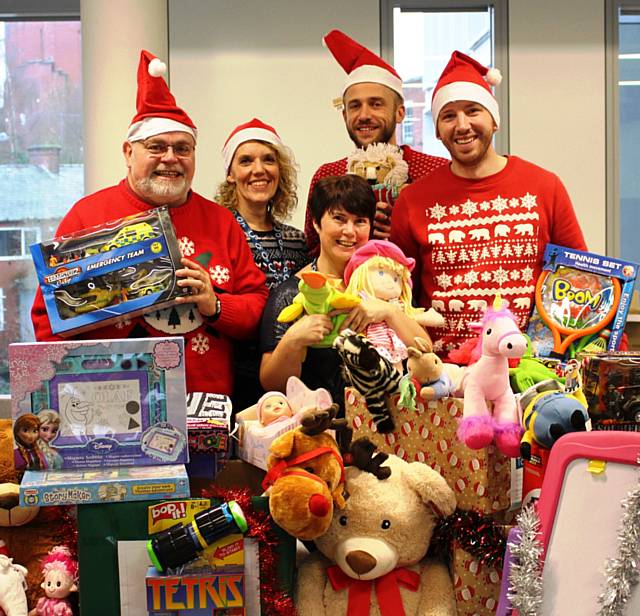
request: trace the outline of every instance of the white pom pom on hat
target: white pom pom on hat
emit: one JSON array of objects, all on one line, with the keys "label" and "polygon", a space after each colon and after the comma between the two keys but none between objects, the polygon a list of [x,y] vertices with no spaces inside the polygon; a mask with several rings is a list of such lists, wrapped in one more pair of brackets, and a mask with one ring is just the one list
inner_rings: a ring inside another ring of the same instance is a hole
[{"label": "white pom pom on hat", "polygon": [[489,68],[485,77],[486,80],[490,85],[495,86],[499,85],[502,81],[503,78],[500,70],[494,67]]},{"label": "white pom pom on hat", "polygon": [[158,77],[162,76],[166,74],[167,68],[166,64],[158,58],[154,58],[149,62],[148,69],[149,74],[153,77]]}]

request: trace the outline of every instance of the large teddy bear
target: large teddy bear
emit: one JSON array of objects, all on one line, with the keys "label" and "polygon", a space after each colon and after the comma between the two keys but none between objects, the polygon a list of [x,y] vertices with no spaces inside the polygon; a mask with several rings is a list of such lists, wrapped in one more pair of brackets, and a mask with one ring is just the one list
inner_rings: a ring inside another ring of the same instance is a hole
[{"label": "large teddy bear", "polygon": [[347,495],[345,509],[334,510],[332,521],[327,532],[315,540],[319,551],[310,555],[299,567],[297,589],[297,609],[302,616],[456,616],[454,593],[449,573],[444,564],[425,558],[438,516],[451,514],[456,506],[455,496],[442,477],[423,463],[408,463],[393,455],[380,462],[387,454],[377,454],[368,468],[347,467],[345,488]]}]

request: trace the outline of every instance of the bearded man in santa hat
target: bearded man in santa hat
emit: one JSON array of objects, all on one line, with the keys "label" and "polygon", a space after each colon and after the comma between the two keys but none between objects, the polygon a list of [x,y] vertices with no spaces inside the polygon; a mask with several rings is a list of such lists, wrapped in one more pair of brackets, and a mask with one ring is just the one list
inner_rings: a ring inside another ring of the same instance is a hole
[{"label": "bearded man in santa hat", "polygon": [[416,259],[414,294],[420,306],[436,308],[446,319],[446,325],[431,332],[435,351],[446,353],[475,335],[468,324],[478,319],[480,308],[491,305],[497,292],[507,300],[522,329],[526,328],[532,307],[536,281],[541,269],[545,246],[549,242],[585,251],[586,245],[567,191],[556,175],[518,157],[499,155],[494,148],[493,137],[500,125],[499,107],[490,87],[499,84],[502,75],[495,69],[489,69],[467,55],[455,51],[433,90],[431,107],[437,136],[451,154],[451,162],[403,190],[394,208],[390,238],[410,257]]},{"label": "bearded man in santa hat", "polygon": [[[167,205],[182,253],[182,268],[176,272],[178,286],[190,288],[190,295],[176,299],[178,305],[88,332],[83,338],[135,338],[182,335],[185,341],[187,392],[210,392],[230,395],[232,390],[232,339],[248,339],[255,336],[268,293],[264,274],[257,268],[243,232],[230,211],[208,200],[190,189],[194,174],[197,130],[192,120],[177,104],[162,76],[166,69],[163,63],[147,51],[142,51],[138,68],[137,112],[130,125],[123,146],[127,175],[119,184],[87,196],[74,205],[59,225],[56,237],[158,207]],[[37,340],[54,340],[40,290],[38,289],[32,310],[33,324]]]}]

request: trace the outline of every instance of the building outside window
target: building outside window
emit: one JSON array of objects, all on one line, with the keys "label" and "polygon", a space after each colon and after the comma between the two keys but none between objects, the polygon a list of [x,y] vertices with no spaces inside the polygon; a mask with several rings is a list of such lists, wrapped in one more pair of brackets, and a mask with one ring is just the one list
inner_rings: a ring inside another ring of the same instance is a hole
[{"label": "building outside window", "polygon": [[0,394],[9,393],[8,368],[8,345],[13,342],[33,340],[30,310],[37,284],[29,249],[30,244],[52,237],[61,218],[84,191],[82,121],[81,44],[79,20],[36,20],[22,21],[13,17],[0,22],[0,193],[3,197],[0,203],[0,324]]}]

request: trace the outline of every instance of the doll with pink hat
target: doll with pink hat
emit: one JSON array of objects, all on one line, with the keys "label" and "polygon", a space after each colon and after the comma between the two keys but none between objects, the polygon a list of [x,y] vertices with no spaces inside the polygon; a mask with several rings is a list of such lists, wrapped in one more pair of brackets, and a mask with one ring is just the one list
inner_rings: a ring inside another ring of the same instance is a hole
[{"label": "doll with pink hat", "polygon": [[[412,318],[423,327],[438,327],[444,325],[444,319],[433,309],[426,311],[422,308],[412,307],[412,289],[411,272],[415,266],[415,260],[405,256],[401,249],[388,240],[371,240],[355,251],[345,269],[344,280],[347,285],[347,292],[365,298],[376,298],[397,305],[408,316]],[[374,345],[380,354],[400,369],[402,361],[407,358],[407,348],[395,331],[386,322],[370,323],[365,330],[365,335]]]}]

